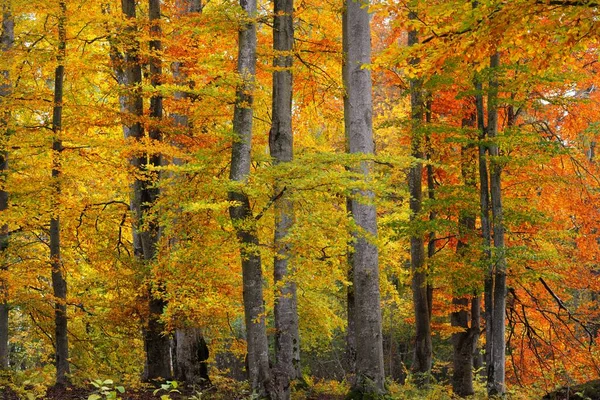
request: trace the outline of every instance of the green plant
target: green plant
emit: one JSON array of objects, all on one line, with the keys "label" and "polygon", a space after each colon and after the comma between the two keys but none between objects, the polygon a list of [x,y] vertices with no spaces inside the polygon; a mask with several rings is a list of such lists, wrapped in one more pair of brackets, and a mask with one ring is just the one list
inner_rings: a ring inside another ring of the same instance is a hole
[{"label": "green plant", "polygon": [[160,392],[163,391],[167,392],[166,394],[162,394],[160,398],[162,400],[169,400],[171,399],[170,394],[173,393],[179,393],[181,392],[177,389],[179,385],[177,381],[167,381],[167,382],[163,384],[162,383],[160,388],[156,389],[153,393],[155,395]]},{"label": "green plant", "polygon": [[118,393],[124,393],[125,390],[123,386],[115,386],[113,380],[109,379],[104,380],[98,379],[91,381],[91,383],[96,389],[96,392],[88,396],[88,400],[119,400]]}]

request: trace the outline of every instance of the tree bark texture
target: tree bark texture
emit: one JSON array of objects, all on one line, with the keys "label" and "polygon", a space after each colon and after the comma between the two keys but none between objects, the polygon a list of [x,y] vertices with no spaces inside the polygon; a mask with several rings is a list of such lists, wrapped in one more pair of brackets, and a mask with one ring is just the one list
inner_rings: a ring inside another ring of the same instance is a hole
[{"label": "tree bark texture", "polygon": [[[432,348],[430,318],[430,310],[427,272],[425,268],[425,253],[423,236],[419,233],[414,233],[410,240],[410,245],[413,301],[415,318],[415,344],[412,370],[416,375],[417,385],[424,385],[428,383],[432,362]],[[411,147],[411,154],[415,159],[409,173],[409,182],[411,221],[416,221],[422,208],[422,175],[423,143],[421,129],[423,120],[424,102],[422,91],[422,84],[420,80],[413,79],[410,83],[412,130]],[[417,31],[410,31],[408,37],[408,45],[412,46],[418,43]],[[413,60],[413,63],[418,63],[418,60]]]},{"label": "tree bark texture", "polygon": [[63,97],[66,45],[66,1],[59,1],[58,44],[57,65],[55,71],[52,128],[53,133],[52,148],[52,179],[53,185],[52,214],[50,222],[50,260],[53,292],[55,298],[54,302],[55,318],[55,350],[56,384],[65,385],[69,383],[70,368],[68,359],[69,355],[68,342],[66,297],[67,293],[67,284],[63,269],[61,257],[59,208],[61,191],[61,155],[63,148],[61,137],[62,125]]},{"label": "tree bark texture", "polygon": [[[471,300],[467,297],[459,294],[452,299],[454,310],[451,314],[451,325],[463,330],[452,335],[453,352],[453,372],[452,383],[454,393],[462,397],[474,394],[473,383],[473,370],[474,354],[476,350],[479,333],[479,296],[475,295]],[[470,188],[476,188],[477,182],[477,172],[475,168],[477,156],[474,146],[462,146],[461,153],[461,173],[464,186]],[[459,219],[459,238],[456,251],[458,257],[464,259],[465,253],[470,247],[469,239],[475,231],[476,216],[472,214],[460,214]],[[474,127],[476,120],[474,114],[472,118],[463,120],[463,128]],[[462,287],[461,293],[465,292],[464,287]],[[466,288],[474,290],[477,288]]]},{"label": "tree bark texture", "polygon": [[176,330],[175,337],[175,378],[179,381],[203,386],[210,383],[208,373],[208,366],[207,362],[209,355],[209,349],[199,328],[181,328]]},{"label": "tree bark texture", "polygon": [[480,189],[480,209],[481,231],[483,242],[483,251],[484,263],[488,268],[485,274],[484,282],[485,330],[486,337],[485,350],[485,363],[486,367],[491,364],[490,359],[493,340],[492,337],[493,279],[492,280],[491,235],[490,204],[489,183],[489,176],[487,162],[487,145],[484,144],[487,139],[487,128],[485,124],[485,112],[483,96],[483,86],[477,78],[474,83],[476,92],[475,99],[477,122],[480,143],[478,147],[478,162]]},{"label": "tree bark texture", "polygon": [[247,19],[239,29],[239,44],[237,70],[241,80],[236,92],[236,101],[234,109],[233,128],[235,137],[232,146],[230,180],[241,185],[229,192],[229,200],[235,203],[228,209],[240,246],[243,280],[243,294],[248,354],[248,370],[251,387],[260,396],[266,396],[270,391],[270,373],[263,293],[263,279],[258,236],[256,230],[256,224],[247,194],[242,190],[250,172],[254,86],[256,66],[256,46],[257,42],[255,17],[256,13],[256,0],[240,0],[240,5],[247,15]]},{"label": "tree bark texture", "polygon": [[[351,211],[356,227],[353,233],[354,245],[352,260],[354,299],[354,323],[356,350],[356,374],[352,392],[370,395],[378,395],[384,393],[384,367],[380,303],[378,249],[373,242],[377,235],[376,209],[374,203],[374,193],[368,189],[354,192],[351,201]],[[372,127],[372,85],[370,69],[364,67],[371,63],[370,24],[367,1],[347,0],[345,12],[343,16],[343,27],[345,62],[343,66],[343,75],[346,94],[344,110],[345,129],[350,153],[374,154],[374,147]],[[360,170],[366,181],[370,178],[372,166],[368,161],[361,161]]]},{"label": "tree bark texture", "polygon": [[[156,289],[151,282],[148,289],[148,301],[149,311],[148,322],[144,332],[144,340],[146,359],[144,380],[161,379],[168,379],[172,378],[170,343],[169,339],[163,332],[166,326],[160,319],[164,309],[167,304],[162,295],[162,282],[154,282]],[[149,42],[150,55],[149,60],[150,82],[153,88],[157,88],[161,85],[162,73],[162,65],[160,53],[162,49],[161,38],[162,34],[160,24],[161,15],[160,0],[149,0],[150,44]],[[159,190],[155,185],[160,176],[155,172],[150,172],[146,165],[158,168],[161,164],[161,155],[156,153],[144,155],[144,161],[141,166],[146,175],[139,183],[141,200],[139,222],[149,214],[159,195]],[[147,228],[139,232],[145,261],[152,262],[156,255],[160,231],[158,224],[153,221],[146,224]],[[150,99],[150,105],[149,114],[150,118],[149,137],[152,141],[162,141],[162,133],[159,126],[163,117],[163,97],[159,94],[154,94]]]},{"label": "tree bark texture", "polygon": [[[285,186],[280,182],[275,182],[275,227],[274,244],[276,251],[274,262],[275,302],[274,308],[275,330],[275,348],[274,393],[276,399],[290,399],[290,380],[301,377],[296,286],[293,275],[293,268],[290,264],[291,250],[286,242],[288,234],[294,223],[294,214],[293,205]],[[290,162],[293,157],[292,106],[292,70],[294,33],[293,26],[293,0],[274,0],[273,35],[274,59],[272,109],[272,124],[269,136],[270,154],[275,164]]]},{"label": "tree bark texture", "polygon": [[491,325],[492,329],[491,338],[492,342],[490,364],[488,364],[488,394],[493,395],[503,395],[505,391],[505,335],[506,283],[506,265],[504,231],[503,212],[501,193],[501,178],[502,166],[499,160],[499,148],[495,140],[497,136],[498,124],[498,89],[497,70],[500,65],[500,55],[496,53],[490,57],[490,67],[492,71],[488,96],[488,135],[491,141],[489,150],[490,154],[490,185],[491,205],[493,221],[493,236],[494,252],[492,261],[493,299]]},{"label": "tree bark texture", "polygon": [[[0,369],[4,370],[9,368],[9,348],[8,344],[9,334],[9,310],[7,281],[0,281]],[[1,142],[3,145],[0,151],[0,181],[2,184],[0,188],[0,213],[6,211],[8,207],[9,194],[5,186],[8,170],[8,150],[5,145],[8,141],[10,133],[9,120],[10,122],[10,113],[7,111],[0,114],[0,134],[4,136]],[[2,2],[2,24],[0,34],[0,54],[4,57],[10,57],[9,53],[13,46],[14,40],[14,21],[10,1],[6,0]],[[0,270],[7,271],[8,267],[4,255],[7,251],[9,246],[9,228],[7,224],[3,224],[0,228],[0,255],[3,261],[0,266]],[[11,94],[12,90],[10,77],[10,73],[8,70],[0,71],[0,107]]]}]

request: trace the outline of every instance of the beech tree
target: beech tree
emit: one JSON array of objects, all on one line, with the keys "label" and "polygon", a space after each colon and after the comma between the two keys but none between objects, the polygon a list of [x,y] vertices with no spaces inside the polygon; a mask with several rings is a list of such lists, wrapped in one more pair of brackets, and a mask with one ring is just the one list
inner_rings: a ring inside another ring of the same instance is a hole
[{"label": "beech tree", "polygon": [[[301,377],[300,366],[300,341],[299,336],[296,285],[290,261],[292,250],[286,240],[293,223],[293,204],[287,192],[288,188],[280,182],[276,182],[274,186],[276,199],[274,204],[275,220],[275,229],[274,244],[277,251],[274,262],[275,303],[274,307],[276,370],[273,370],[276,398],[290,399],[290,380]],[[293,0],[274,0],[273,33],[274,65],[272,100],[272,124],[269,136],[270,153],[276,165],[292,161],[293,155],[292,110],[292,68],[294,36],[293,19]]]},{"label": "beech tree", "polygon": [[[376,209],[374,203],[374,193],[370,190],[355,190],[350,201],[351,214],[355,224],[352,234],[353,238],[352,270],[353,280],[354,308],[352,317],[354,321],[354,337],[356,348],[356,375],[352,391],[368,395],[377,395],[385,393],[379,279],[378,249],[374,242],[377,237]],[[374,146],[372,128],[372,88],[371,73],[367,67],[371,60],[371,44],[368,2],[349,0],[345,3],[343,18],[343,38],[344,52],[343,77],[346,94],[344,101],[344,113],[345,131],[349,152],[355,154],[374,155]],[[365,160],[360,163],[359,170],[366,182],[370,179],[372,164]]]},{"label": "beech tree", "polygon": [[265,312],[263,294],[263,283],[262,266],[255,220],[248,195],[244,191],[244,186],[250,173],[254,91],[256,68],[256,0],[239,0],[244,13],[239,29],[239,42],[237,66],[240,81],[237,86],[233,122],[234,137],[231,156],[230,179],[235,185],[233,190],[229,192],[229,199],[232,203],[228,210],[239,242],[243,277],[243,298],[246,330],[248,375],[252,389],[263,397],[270,392],[271,373],[269,363],[268,341],[266,331]]},{"label": "beech tree", "polygon": [[[419,384],[426,384],[429,380],[428,375],[431,369],[432,357],[431,326],[431,306],[428,291],[428,277],[425,268],[425,253],[423,236],[419,229],[415,227],[410,242],[413,301],[415,320],[415,338],[414,359],[412,367],[413,372],[420,375],[418,379]],[[421,79],[411,79],[410,84],[411,126],[411,154],[415,159],[409,173],[409,182],[411,221],[416,222],[421,211],[423,198],[422,187],[423,134],[422,129],[424,110],[423,88]],[[418,45],[417,31],[410,31],[408,37],[408,46]],[[411,18],[417,18],[413,11]],[[418,63],[418,59],[411,62]]]},{"label": "beech tree", "polygon": [[494,250],[489,270],[493,284],[492,303],[485,306],[491,308],[491,319],[487,321],[487,329],[491,329],[491,344],[490,353],[487,360],[488,380],[488,394],[493,395],[503,395],[505,391],[505,363],[506,341],[505,334],[506,312],[506,262],[503,213],[501,185],[502,162],[499,157],[499,145],[495,141],[498,135],[498,80],[497,76],[500,65],[500,56],[498,52],[490,57],[490,68],[493,74],[489,84],[488,101],[488,123],[486,131],[487,135],[492,141],[489,148],[490,164],[490,191],[492,218]]},{"label": "beech tree", "polygon": [[50,262],[52,274],[52,285],[55,298],[55,348],[56,382],[60,385],[66,385],[69,380],[68,374],[70,373],[69,359],[67,306],[66,302],[67,294],[67,284],[63,265],[61,259],[61,239],[60,216],[58,206],[61,194],[61,154],[64,149],[62,143],[61,132],[63,128],[62,117],[65,69],[66,37],[66,16],[67,8],[65,0],[59,2],[57,64],[54,77],[54,92],[52,126],[53,135],[52,140],[52,174],[53,182],[52,214],[50,222]]},{"label": "beech tree", "polygon": [[[122,42],[125,48],[122,56],[113,46],[112,57],[118,79],[127,90],[122,97],[120,102],[124,116],[123,129],[125,138],[140,144],[145,137],[142,119],[143,115],[142,72],[140,43],[137,37],[136,4],[134,0],[123,0],[122,11],[126,18],[127,24],[122,34]],[[150,154],[143,152],[131,157],[129,161],[136,173],[131,189],[130,209],[133,215],[133,242],[134,254],[140,264],[150,266],[156,256],[159,236],[159,227],[156,221],[151,215],[151,210],[160,192],[156,184],[157,175],[154,169],[162,164],[160,154]],[[143,376],[145,381],[160,378],[167,379],[171,377],[170,339],[163,334],[164,325],[160,320],[166,302],[162,298],[160,283],[156,285],[149,279],[147,291],[149,315],[144,328],[144,346],[146,358]],[[156,88],[160,83],[162,68],[158,53],[161,49],[160,34],[160,2],[156,0],[149,0],[149,13],[151,22],[150,61],[151,84]],[[149,139],[160,141],[162,136],[158,125],[162,115],[162,95],[156,94],[151,97],[150,115],[153,120],[149,133]]]},{"label": "beech tree", "polygon": [[[5,212],[8,208],[9,193],[6,184],[8,169],[8,160],[9,154],[7,146],[10,133],[10,112],[6,109],[0,116],[0,131],[2,147],[0,149],[0,212]],[[9,311],[8,282],[4,277],[0,282],[0,369],[9,369]],[[10,1],[2,1],[2,24],[0,32],[0,53],[4,59],[11,59],[10,53],[14,42],[14,20],[12,12],[12,6]],[[9,244],[9,227],[7,223],[3,223],[0,227],[0,271],[8,272],[8,261],[6,257]],[[7,100],[11,93],[12,86],[10,73],[9,69],[0,71],[0,106]]]}]

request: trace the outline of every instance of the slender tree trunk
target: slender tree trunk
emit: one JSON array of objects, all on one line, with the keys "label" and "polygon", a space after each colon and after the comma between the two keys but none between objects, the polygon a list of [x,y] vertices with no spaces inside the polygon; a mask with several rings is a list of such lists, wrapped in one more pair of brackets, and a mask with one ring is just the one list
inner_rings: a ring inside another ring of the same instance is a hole
[{"label": "slender tree trunk", "polygon": [[[354,241],[352,260],[354,295],[354,320],[356,351],[356,378],[353,384],[353,392],[369,396],[385,393],[379,279],[378,248],[372,241],[377,237],[376,209],[374,203],[374,193],[368,189],[355,192],[351,202],[352,215],[357,228],[353,233]],[[374,154],[374,145],[372,129],[372,84],[370,70],[364,67],[370,64],[371,60],[370,25],[368,9],[368,1],[347,0],[343,20],[343,27],[345,62],[343,66],[343,75],[346,92],[344,112],[345,128],[350,153]],[[359,168],[365,180],[369,180],[372,166],[370,162],[362,161]]]},{"label": "slender tree trunk", "polygon": [[[426,167],[427,187],[428,198],[431,202],[435,200],[435,179],[433,167],[431,160],[433,152],[429,133],[425,135],[426,157],[429,162]],[[435,251],[436,239],[435,230],[430,231],[427,246],[427,258],[430,262],[435,255]],[[433,296],[433,287],[432,283],[428,278],[427,283],[427,300],[429,321],[431,321],[432,316]],[[425,122],[428,126],[432,122],[431,105],[431,100],[426,101]],[[433,223],[437,217],[437,212],[433,211],[430,211],[429,220]],[[430,269],[427,271],[428,275],[432,273]]]},{"label": "slender tree trunk", "polygon": [[[275,302],[274,308],[275,326],[275,346],[276,364],[274,374],[274,399],[290,399],[290,380],[301,377],[296,286],[293,276],[293,268],[290,264],[291,251],[286,241],[294,220],[293,204],[283,184],[275,182],[275,229],[274,244],[277,252],[274,261]],[[292,104],[292,55],[294,38],[293,21],[293,0],[274,0],[273,35],[274,59],[272,110],[272,124],[269,136],[270,153],[276,164],[290,162],[293,157]]]},{"label": "slender tree trunk", "polygon": [[[166,326],[160,319],[164,309],[167,304],[163,297],[163,288],[161,282],[150,282],[148,290],[148,302],[149,310],[148,323],[144,331],[144,341],[146,357],[145,373],[144,380],[161,379],[172,379],[171,364],[170,340],[163,332]],[[162,73],[162,65],[160,52],[162,52],[160,18],[160,0],[149,0],[150,41],[149,45],[150,53],[150,80],[153,88],[157,88],[161,85]],[[141,203],[140,208],[140,221],[148,214],[158,198],[159,190],[156,186],[156,182],[159,178],[157,173],[148,171],[147,166],[156,167],[161,166],[161,157],[159,153],[145,155],[141,167],[147,177],[139,182]],[[160,232],[157,222],[150,222],[145,230],[139,232],[145,261],[151,263],[156,255]],[[150,106],[149,113],[150,119],[149,138],[154,141],[162,141],[162,133],[159,127],[163,116],[163,97],[159,94],[154,94],[150,99]]]},{"label": "slender tree trunk", "polygon": [[506,288],[506,263],[504,233],[503,210],[501,195],[501,177],[502,167],[499,157],[499,147],[494,141],[497,136],[498,122],[498,89],[497,70],[500,64],[500,58],[498,52],[490,58],[490,66],[492,73],[488,97],[488,136],[492,142],[489,149],[490,153],[490,188],[493,222],[493,241],[494,245],[493,268],[493,285],[492,328],[492,345],[490,363],[488,367],[488,394],[493,395],[503,395],[505,391],[505,328]]},{"label": "slender tree trunk", "polygon": [[[474,296],[471,301],[463,295],[453,297],[452,301],[454,310],[451,314],[451,325],[463,330],[452,335],[453,353],[453,372],[452,383],[454,393],[460,396],[468,396],[474,394],[473,383],[473,352],[476,347],[479,333],[479,315],[476,309],[478,297]],[[472,146],[464,146],[461,150],[462,154],[461,161],[461,173],[465,187],[476,187],[476,155]],[[459,215],[459,240],[457,246],[457,256],[463,258],[470,245],[468,239],[475,230],[476,216],[469,214]],[[477,122],[473,119],[463,121],[463,128],[472,126]]]},{"label": "slender tree trunk", "polygon": [[[3,137],[1,141],[2,147],[0,150],[0,180],[2,183],[0,190],[0,213],[5,212],[8,208],[8,200],[9,194],[5,187],[5,184],[8,172],[8,152],[7,145],[10,134],[10,126],[9,128],[10,115],[8,111],[0,113],[0,133]],[[9,348],[8,344],[9,334],[9,314],[8,291],[7,282],[3,280],[0,283],[0,369],[5,370],[9,368]],[[11,5],[9,0],[2,1],[2,25],[0,33],[0,54],[4,57],[11,57],[7,53],[12,49],[14,41],[14,20]],[[0,225],[0,256],[3,260],[0,266],[0,270],[7,272],[8,268],[5,256],[9,246],[9,228],[7,224]],[[0,71],[0,106],[10,95],[12,91],[10,80],[10,74],[8,70]]]},{"label": "slender tree trunk", "polygon": [[63,148],[61,137],[62,125],[64,67],[66,48],[66,1],[59,1],[58,44],[57,66],[55,70],[53,111],[52,126],[53,136],[52,149],[53,153],[52,160],[53,195],[52,204],[52,216],[50,222],[50,261],[52,272],[52,283],[55,300],[55,346],[56,384],[61,385],[69,384],[69,377],[70,369],[69,362],[66,297],[67,293],[67,284],[64,274],[61,257],[59,208],[61,191],[61,155]]},{"label": "slender tree trunk", "polygon": [[[428,384],[432,361],[432,348],[430,318],[430,311],[427,273],[425,269],[425,261],[424,240],[421,234],[417,233],[411,237],[410,243],[413,299],[416,330],[414,357],[412,370],[416,375],[418,385]],[[421,130],[424,110],[424,102],[422,92],[422,83],[414,78],[410,83],[412,131],[411,153],[415,160],[410,170],[409,179],[411,221],[415,221],[422,209],[422,161],[423,157],[422,144],[422,134]],[[417,44],[418,40],[416,31],[410,31],[408,37],[408,46]],[[413,63],[418,63],[418,60],[413,60]],[[415,18],[414,14],[411,18]]]},{"label": "slender tree trunk", "polygon": [[[185,320],[182,326],[177,327],[175,333],[175,347],[174,374],[177,381],[185,382],[200,385],[206,385],[210,383],[207,360],[209,355],[209,349],[199,326],[188,326]],[[177,7],[178,15],[182,17],[190,13],[198,13],[202,12],[202,4],[200,0],[177,0]],[[188,80],[188,75],[184,72],[183,63],[178,61],[173,63],[172,67],[173,71],[173,76],[177,84],[186,85]],[[185,112],[182,114],[173,114],[173,119],[176,126],[187,132],[190,128],[189,116]],[[188,94],[184,91],[175,92],[175,99],[180,100],[185,99]],[[174,165],[183,165],[183,160],[175,158],[172,161]],[[172,246],[177,246],[178,238],[175,237],[170,240]]]},{"label": "slender tree trunk", "polygon": [[262,268],[256,224],[247,194],[243,192],[242,185],[246,182],[250,172],[254,86],[256,66],[256,23],[254,19],[256,15],[256,0],[240,0],[240,5],[247,15],[247,21],[240,27],[237,71],[241,80],[236,92],[236,101],[234,109],[233,130],[236,136],[232,145],[230,180],[240,184],[240,188],[229,192],[229,200],[236,203],[228,209],[234,226],[240,246],[243,278],[243,294],[248,352],[248,370],[251,387],[260,396],[266,396],[270,391],[270,372],[264,308]]},{"label": "slender tree trunk", "polygon": [[487,130],[484,119],[484,111],[483,90],[482,85],[477,78],[475,84],[476,93],[475,100],[477,119],[477,124],[480,135],[480,143],[478,147],[478,159],[480,190],[480,212],[481,228],[483,243],[483,249],[484,265],[488,266],[485,276],[484,283],[485,327],[486,338],[485,349],[485,361],[486,369],[491,365],[492,343],[493,343],[492,336],[493,329],[492,325],[493,291],[491,248],[490,194],[489,193],[489,176],[487,164],[487,146],[485,142],[487,139]]}]

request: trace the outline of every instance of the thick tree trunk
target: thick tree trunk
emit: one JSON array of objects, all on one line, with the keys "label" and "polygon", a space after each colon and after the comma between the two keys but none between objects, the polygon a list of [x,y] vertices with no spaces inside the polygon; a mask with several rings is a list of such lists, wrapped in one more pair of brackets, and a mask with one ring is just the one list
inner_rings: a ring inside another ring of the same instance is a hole
[{"label": "thick tree trunk", "polygon": [[53,138],[52,149],[53,153],[52,160],[53,195],[52,204],[52,216],[50,222],[50,261],[52,273],[52,283],[55,300],[55,349],[56,383],[60,385],[65,385],[69,383],[69,376],[70,370],[69,363],[66,296],[67,292],[67,285],[63,270],[61,255],[60,235],[59,198],[61,194],[61,155],[63,148],[61,137],[62,125],[64,66],[66,47],[66,1],[59,1],[60,10],[58,26],[58,45],[57,66],[55,70],[53,113],[52,124]]},{"label": "thick tree trunk", "polygon": [[[421,234],[411,236],[410,244],[412,279],[412,286],[416,333],[414,355],[412,370],[416,377],[417,385],[423,385],[428,384],[432,361],[432,348],[430,318],[430,305],[427,274],[425,270],[425,261],[424,240]],[[423,157],[421,133],[420,131],[423,119],[424,103],[422,92],[422,83],[418,80],[413,79],[410,83],[412,131],[411,152],[415,160],[409,172],[409,181],[411,222],[416,219],[422,208],[422,161]],[[408,37],[408,46],[418,44],[417,32],[411,30]],[[418,59],[412,62],[417,63]]]},{"label": "thick tree trunk", "polygon": [[[9,368],[9,348],[8,344],[9,334],[9,311],[7,282],[0,280],[0,369],[4,370]],[[6,0],[2,2],[2,25],[0,33],[0,53],[5,57],[10,57],[7,53],[12,49],[14,41],[14,21],[10,1]],[[8,141],[8,137],[10,133],[9,123],[10,115],[8,111],[0,113],[0,133],[3,137],[1,143],[5,144],[0,150],[0,181],[5,182],[8,172],[8,151],[5,145]],[[11,93],[10,74],[8,70],[0,71],[0,106]],[[3,224],[0,228],[0,259],[5,260],[4,254],[8,250],[9,242],[8,224]],[[8,192],[3,184],[0,193],[0,214],[8,209]],[[7,261],[2,261],[2,265],[0,265],[0,270],[4,271],[8,270]]]},{"label": "thick tree trunk", "polygon": [[209,355],[209,349],[199,328],[179,328],[175,334],[175,353],[176,357],[175,370],[175,378],[179,381],[203,386],[209,383],[208,368],[207,362]]},{"label": "thick tree trunk", "polygon": [[[184,323],[175,330],[175,348],[174,371],[175,379],[179,381],[204,386],[210,383],[207,360],[209,355],[209,348],[202,334],[202,330],[196,326],[187,326],[185,321],[178,321],[178,325]],[[190,13],[200,13],[202,10],[202,2],[199,0],[177,0],[177,6],[178,16],[182,17]],[[177,84],[186,85],[188,80],[188,75],[184,72],[183,63],[178,61],[173,63],[172,67],[173,71],[173,76]],[[175,125],[183,131],[191,130],[189,116],[185,113],[172,115]],[[175,99],[180,100],[185,99],[188,94],[184,91],[175,92]],[[175,158],[172,161],[174,165],[183,165],[183,160]],[[170,239],[171,246],[177,246],[178,238],[175,237]],[[177,142],[172,144],[177,146]]]},{"label": "thick tree trunk", "polygon": [[[352,261],[354,296],[354,321],[356,352],[356,376],[353,385],[353,392],[369,396],[385,393],[379,279],[378,248],[372,241],[377,237],[376,209],[374,203],[374,193],[369,190],[356,191],[351,201],[352,216],[358,229],[353,232],[354,242]],[[343,16],[343,27],[345,62],[343,66],[343,75],[346,92],[344,112],[345,129],[350,153],[374,154],[372,126],[372,84],[370,70],[364,67],[371,63],[370,25],[367,1],[347,0],[345,12]],[[366,181],[370,178],[372,165],[364,160],[359,167]]]},{"label": "thick tree trunk", "polygon": [[[275,229],[274,244],[276,251],[274,262],[275,301],[274,309],[275,327],[275,349],[276,361],[274,373],[274,399],[290,399],[290,380],[301,377],[300,362],[296,285],[293,276],[293,268],[290,264],[290,248],[286,241],[294,220],[293,204],[284,186],[280,182],[275,182]],[[270,154],[276,164],[290,162],[293,157],[292,104],[292,56],[294,36],[293,23],[293,0],[274,0],[273,36],[274,58],[272,110],[272,124],[269,136]]]},{"label": "thick tree trunk", "polygon": [[498,122],[497,104],[498,100],[498,89],[497,70],[500,64],[500,58],[498,52],[491,57],[490,61],[493,77],[490,81],[490,85],[488,97],[488,135],[492,142],[490,146],[490,188],[493,222],[493,241],[494,245],[493,268],[493,281],[492,332],[491,336],[492,344],[490,362],[488,366],[488,395],[503,395],[505,391],[505,328],[506,288],[506,265],[502,200],[501,195],[501,178],[502,166],[499,160],[499,147],[494,141],[497,136]]},{"label": "thick tree trunk", "polygon": [[[260,396],[266,396],[270,391],[270,373],[263,293],[263,279],[258,236],[256,230],[256,223],[248,198],[241,187],[229,193],[229,200],[236,203],[228,209],[234,226],[240,246],[243,280],[243,294],[248,352],[248,370],[251,387]],[[256,0],[240,0],[240,4],[247,15],[247,22],[240,27],[239,35],[238,63],[237,68],[241,81],[236,91],[236,101],[234,109],[233,130],[236,136],[232,145],[230,180],[242,184],[246,182],[250,172],[254,86],[256,66],[256,24],[254,20],[256,13]]]}]

